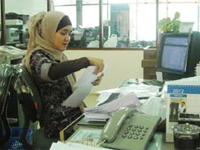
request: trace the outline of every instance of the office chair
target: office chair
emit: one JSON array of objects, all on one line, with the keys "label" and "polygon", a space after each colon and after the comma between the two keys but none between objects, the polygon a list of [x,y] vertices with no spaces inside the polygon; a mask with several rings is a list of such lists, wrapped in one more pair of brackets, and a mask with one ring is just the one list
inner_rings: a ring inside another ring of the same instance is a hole
[{"label": "office chair", "polygon": [[25,66],[21,66],[18,77],[15,83],[15,88],[17,92],[19,102],[21,104],[24,115],[24,126],[23,131],[22,131],[20,140],[22,143],[25,149],[49,149],[53,141],[54,142],[60,140],[56,138],[51,138],[51,139],[44,137],[44,134],[42,129],[35,129],[35,131],[33,131],[33,145],[27,142],[26,137],[27,132],[30,125],[30,122],[35,123],[36,123],[35,126],[39,125],[35,122],[39,121],[40,118],[42,114],[42,102],[40,94],[34,82],[33,81],[32,77],[29,72],[26,68]]},{"label": "office chair", "polygon": [[7,143],[11,136],[11,128],[8,122],[7,117],[7,111],[9,99],[9,88],[11,83],[12,75],[12,67],[10,65],[6,64],[1,64],[0,67],[0,145],[5,145]]}]

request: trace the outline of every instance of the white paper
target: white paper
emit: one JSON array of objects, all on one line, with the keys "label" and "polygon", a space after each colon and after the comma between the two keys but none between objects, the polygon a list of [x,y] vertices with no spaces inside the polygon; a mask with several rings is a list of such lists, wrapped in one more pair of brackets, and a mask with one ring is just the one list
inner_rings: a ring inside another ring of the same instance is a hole
[{"label": "white paper", "polygon": [[183,78],[178,80],[170,81],[165,82],[166,87],[168,85],[200,85],[200,76],[194,76],[196,77]]},{"label": "white paper", "polygon": [[85,118],[88,120],[105,120],[110,118],[114,112],[118,110],[119,108],[128,106],[133,107],[137,112],[139,108],[139,103],[138,99],[134,93],[135,92],[132,92],[117,99],[112,101],[99,106],[89,108],[85,108]]},{"label": "white paper", "polygon": [[65,100],[62,104],[63,106],[70,107],[78,107],[82,102],[85,98],[90,92],[92,88],[92,84],[90,83],[83,85],[78,87],[67,99],[68,100]]},{"label": "white paper", "polygon": [[82,144],[69,142],[65,143],[59,142],[59,141],[56,143],[52,143],[51,148],[50,146],[50,150],[111,150],[111,149],[96,147],[91,146]]},{"label": "white paper", "polygon": [[86,128],[78,130],[77,130],[75,134],[69,139],[69,142],[75,142],[83,144],[86,144],[92,146],[97,146],[99,141],[102,130],[103,129],[91,129]]},{"label": "white paper", "polygon": [[95,74],[93,74],[93,73],[96,68],[95,66],[91,66],[87,68],[85,72],[84,72],[80,78],[74,86],[77,87],[82,86],[89,83],[91,84],[94,80],[96,80],[98,76]]},{"label": "white paper", "polygon": [[74,86],[73,89],[75,89],[73,93],[62,103],[62,106],[71,107],[78,107],[89,93],[91,92],[92,86],[93,88],[92,82],[96,80],[103,72],[98,73],[97,75],[93,73],[96,68],[95,66],[91,66],[87,68],[78,81]]},{"label": "white paper", "polygon": [[119,95],[111,100],[114,100],[118,98],[123,96],[121,95],[123,94],[116,92],[104,92],[100,93],[100,94],[97,99],[96,101],[97,101],[96,107],[97,106],[109,100],[109,97],[113,94],[117,94]]}]

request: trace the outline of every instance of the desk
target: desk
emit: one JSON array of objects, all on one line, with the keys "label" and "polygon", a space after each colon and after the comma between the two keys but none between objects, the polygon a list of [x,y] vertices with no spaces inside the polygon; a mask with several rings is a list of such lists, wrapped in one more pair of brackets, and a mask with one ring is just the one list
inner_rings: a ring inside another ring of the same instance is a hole
[{"label": "desk", "polygon": [[[155,136],[154,134],[154,139],[150,142],[148,147],[147,150],[174,150],[174,146],[173,143],[166,143],[165,140],[165,135],[164,133],[156,132]],[[82,142],[79,138],[78,141],[78,142],[83,144],[95,146],[95,143],[98,139],[100,136],[100,132],[98,132],[102,130],[102,128],[97,128],[86,126],[82,127],[84,126],[79,126],[79,129],[78,127],[77,132],[76,132],[65,142],[72,141],[74,142],[75,136],[77,136],[78,131],[83,130],[81,131],[91,130],[95,130],[96,128],[96,135],[94,137],[94,141],[96,141],[93,143],[88,140],[82,140]]]},{"label": "desk", "polygon": [[[166,143],[165,140],[165,133],[160,132],[156,132],[153,140],[150,142],[147,150],[174,150],[174,148],[173,143]],[[91,107],[95,105],[96,103],[96,99],[98,98],[99,94],[93,93],[90,94],[86,97],[84,101],[87,107]],[[91,126],[83,126],[79,125],[78,128],[78,130],[66,141],[70,141],[72,138],[73,140],[71,141],[75,141],[74,140],[73,137],[76,136],[77,132],[79,132],[81,130],[87,129],[91,130],[95,128]],[[128,82],[131,83],[128,81],[126,81],[120,86],[124,87]],[[96,127],[96,129],[100,130],[101,128],[101,131],[103,127],[99,128],[101,127]],[[100,134],[99,135],[100,137]]]}]

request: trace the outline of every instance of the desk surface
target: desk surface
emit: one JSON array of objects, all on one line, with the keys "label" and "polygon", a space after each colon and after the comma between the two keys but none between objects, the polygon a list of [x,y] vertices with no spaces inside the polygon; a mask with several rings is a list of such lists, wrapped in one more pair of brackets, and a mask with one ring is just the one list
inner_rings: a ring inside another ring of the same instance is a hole
[{"label": "desk surface", "polygon": [[[174,146],[173,143],[166,143],[165,140],[165,133],[157,132],[156,132],[154,137],[154,141],[153,139],[149,144],[149,146],[147,150],[174,150]],[[91,107],[96,105],[97,102],[96,101],[97,97],[98,99],[99,94],[95,93],[92,93],[88,95],[84,100],[85,103],[87,107]],[[66,141],[70,141],[70,140],[74,135],[75,137],[76,132],[75,133]],[[123,87],[128,83],[124,82],[123,85]],[[89,128],[94,128],[92,127],[86,127]],[[83,126],[78,126],[81,127]]]},{"label": "desk surface", "polygon": [[[157,139],[152,141],[151,141],[149,145],[149,148],[146,150],[174,150],[174,146],[173,143],[166,143],[165,140],[165,133],[157,132],[156,131],[154,138],[155,139]],[[95,105],[96,103],[96,101],[93,101],[97,98],[99,94],[93,93],[89,95],[88,95],[84,101],[86,104],[86,106],[90,107]],[[81,127],[94,129],[94,127],[84,126],[78,126]],[[72,136],[73,136],[77,133],[75,132]],[[66,141],[70,140],[71,136],[70,138]],[[161,146],[156,146],[156,145],[160,145]],[[99,130],[99,127],[98,128]]]},{"label": "desk surface", "polygon": [[[68,139],[64,142],[75,142],[84,144],[94,146],[96,146],[100,138],[101,130],[102,132],[102,127],[95,127],[83,126],[79,126],[79,127],[73,135]],[[151,141],[148,146],[147,150],[174,150],[174,146],[173,143],[166,143],[165,140],[165,135],[164,133],[156,132],[153,139]],[[94,142],[91,142],[91,138],[92,140]]]}]

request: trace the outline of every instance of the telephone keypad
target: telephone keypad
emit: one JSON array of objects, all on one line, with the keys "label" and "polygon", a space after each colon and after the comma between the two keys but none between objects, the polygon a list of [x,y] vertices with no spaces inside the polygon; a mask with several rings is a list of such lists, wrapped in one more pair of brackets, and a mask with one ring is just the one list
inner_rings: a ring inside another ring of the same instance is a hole
[{"label": "telephone keypad", "polygon": [[132,131],[136,131],[135,127],[134,129],[133,127]]},{"label": "telephone keypad", "polygon": [[141,133],[136,133],[137,136],[141,135],[139,134]]},{"label": "telephone keypad", "polygon": [[140,139],[138,140],[143,140],[145,135],[146,135],[147,131],[148,133],[149,128],[142,125],[128,125],[130,126],[126,127],[123,133],[122,138],[126,138],[136,140]]},{"label": "telephone keypad", "polygon": [[144,129],[144,125],[143,127],[141,124],[140,129]]},{"label": "telephone keypad", "polygon": [[140,132],[143,130],[140,129],[136,131]]},{"label": "telephone keypad", "polygon": [[122,137],[125,138],[128,136],[125,134],[123,134]]},{"label": "telephone keypad", "polygon": [[133,136],[129,135],[128,138],[131,139],[132,137]]},{"label": "telephone keypad", "polygon": [[133,135],[135,133],[131,131],[130,134]]}]

